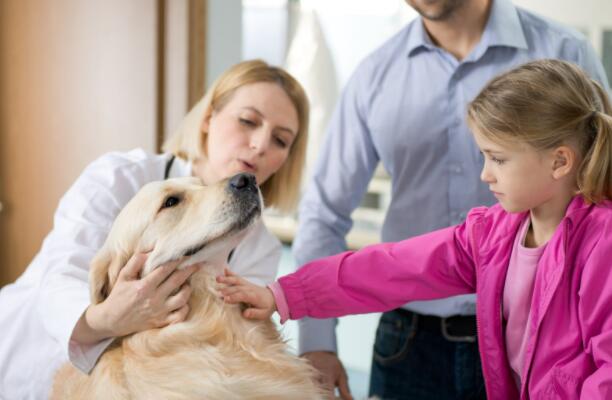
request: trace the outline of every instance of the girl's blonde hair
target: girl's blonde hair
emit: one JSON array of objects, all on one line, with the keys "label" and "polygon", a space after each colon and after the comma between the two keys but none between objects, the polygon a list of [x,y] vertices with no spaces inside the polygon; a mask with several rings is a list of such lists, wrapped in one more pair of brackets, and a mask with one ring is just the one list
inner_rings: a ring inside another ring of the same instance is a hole
[{"label": "girl's blonde hair", "polygon": [[588,203],[612,198],[612,110],[608,96],[600,84],[588,77],[579,67],[561,60],[546,59],[527,63],[493,79],[468,106],[468,123],[472,129],[494,141],[501,142],[515,141],[527,143],[537,150],[551,149],[561,145],[573,145],[580,153],[581,159],[577,172],[578,189]]},{"label": "girl's blonde hair", "polygon": [[189,112],[183,120],[179,128],[163,145],[163,150],[176,156],[189,161],[206,158],[205,149],[207,133],[202,130],[202,122],[210,117],[214,111],[219,111],[229,102],[236,90],[246,85],[263,82],[269,82],[279,85],[289,97],[297,112],[299,126],[297,135],[291,146],[287,160],[279,170],[260,186],[266,206],[271,206],[285,212],[294,210],[300,191],[306,152],[308,136],[309,106],[307,97],[301,85],[288,73],[282,69],[272,66],[260,60],[252,60],[239,63],[229,68],[214,82],[205,95]]}]

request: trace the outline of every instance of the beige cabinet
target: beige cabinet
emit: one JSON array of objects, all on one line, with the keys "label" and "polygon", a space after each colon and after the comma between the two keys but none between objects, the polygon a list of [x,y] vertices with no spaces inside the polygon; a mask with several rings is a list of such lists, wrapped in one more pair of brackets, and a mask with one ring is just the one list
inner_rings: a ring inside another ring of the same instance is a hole
[{"label": "beige cabinet", "polygon": [[151,0],[51,0],[1,0],[0,5],[0,200],[2,204],[0,215],[0,286],[15,280],[26,267],[40,247],[44,237],[52,227],[52,217],[59,199],[87,164],[104,152],[142,147],[150,151],[155,151],[158,120],[158,21],[159,2]]}]

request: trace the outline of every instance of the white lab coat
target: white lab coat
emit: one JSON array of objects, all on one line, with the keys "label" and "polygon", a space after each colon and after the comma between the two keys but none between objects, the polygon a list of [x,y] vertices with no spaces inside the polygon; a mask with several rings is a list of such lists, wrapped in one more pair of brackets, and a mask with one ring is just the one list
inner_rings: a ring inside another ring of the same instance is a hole
[{"label": "white lab coat", "polygon": [[[41,249],[22,276],[14,283],[0,289],[0,399],[7,400],[29,399],[47,399],[54,373],[60,365],[69,360],[78,368],[85,372],[89,372],[111,340],[107,340],[94,346],[82,346],[70,341],[73,329],[89,303],[88,270],[90,261],[101,247],[117,214],[141,187],[148,182],[163,179],[168,155],[154,155],[138,149],[125,153],[109,153],[90,164],[60,201],[55,215],[53,228],[44,241]],[[256,226],[235,250],[230,263],[232,270],[259,284],[271,283],[276,276],[280,255],[280,242],[259,222]],[[191,174],[191,165],[177,158],[170,169],[170,177],[187,176]]]}]

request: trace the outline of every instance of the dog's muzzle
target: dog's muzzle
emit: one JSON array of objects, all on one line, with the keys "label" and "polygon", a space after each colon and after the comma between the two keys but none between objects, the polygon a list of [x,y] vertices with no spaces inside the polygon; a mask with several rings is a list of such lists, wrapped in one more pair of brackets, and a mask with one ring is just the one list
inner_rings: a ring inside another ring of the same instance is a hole
[{"label": "dog's muzzle", "polygon": [[246,173],[241,173],[229,178],[227,189],[234,198],[238,210],[239,216],[237,224],[233,227],[236,229],[242,229],[251,223],[253,219],[260,215],[262,208],[259,189],[254,175]]},{"label": "dog's muzzle", "polygon": [[228,187],[230,191],[234,194],[239,196],[243,196],[251,194],[251,193],[257,195],[258,191],[255,176],[245,173],[240,173],[230,178],[228,183]]}]

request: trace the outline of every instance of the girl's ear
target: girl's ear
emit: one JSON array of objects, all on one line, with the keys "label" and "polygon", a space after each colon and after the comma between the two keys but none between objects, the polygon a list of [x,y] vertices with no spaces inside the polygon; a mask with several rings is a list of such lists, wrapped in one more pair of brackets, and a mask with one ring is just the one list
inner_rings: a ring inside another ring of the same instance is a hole
[{"label": "girl's ear", "polygon": [[552,173],[554,179],[560,179],[568,175],[573,169],[576,163],[576,153],[571,147],[564,145],[556,148],[553,152],[553,164]]}]

